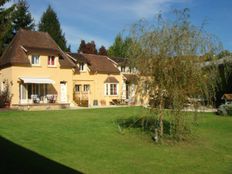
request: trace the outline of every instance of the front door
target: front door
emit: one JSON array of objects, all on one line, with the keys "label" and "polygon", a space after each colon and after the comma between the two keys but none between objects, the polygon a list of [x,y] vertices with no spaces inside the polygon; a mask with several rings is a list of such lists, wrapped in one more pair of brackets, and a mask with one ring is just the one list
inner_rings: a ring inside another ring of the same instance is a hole
[{"label": "front door", "polygon": [[19,87],[19,91],[20,97],[19,95],[20,101],[19,103],[22,104],[27,104],[28,103],[27,90],[27,85],[25,84],[20,84]]},{"label": "front door", "polygon": [[60,82],[60,91],[61,89],[60,99],[61,103],[67,103],[67,83],[65,82]]}]

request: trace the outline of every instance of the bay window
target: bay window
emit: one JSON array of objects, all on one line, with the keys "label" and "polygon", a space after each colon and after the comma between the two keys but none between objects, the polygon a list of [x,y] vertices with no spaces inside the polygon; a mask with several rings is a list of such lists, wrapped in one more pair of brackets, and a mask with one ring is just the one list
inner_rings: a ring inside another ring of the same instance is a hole
[{"label": "bay window", "polygon": [[118,94],[118,84],[116,83],[106,83],[105,86],[105,95],[112,96],[117,96]]}]

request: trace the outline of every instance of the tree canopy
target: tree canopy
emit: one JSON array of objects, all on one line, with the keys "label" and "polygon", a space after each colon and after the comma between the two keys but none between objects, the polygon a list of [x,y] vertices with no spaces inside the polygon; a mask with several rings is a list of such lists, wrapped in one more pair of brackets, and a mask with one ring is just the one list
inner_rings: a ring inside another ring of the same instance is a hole
[{"label": "tree canopy", "polygon": [[17,5],[16,3],[15,9],[12,15],[13,29],[13,33],[15,33],[21,28],[29,30],[34,30],[35,28],[34,19],[33,19],[31,14],[29,10],[29,6],[26,0],[18,0]]},{"label": "tree canopy", "polygon": [[60,47],[61,49],[66,51],[67,49],[66,41],[65,36],[65,35],[62,31],[59,20],[58,19],[56,12],[54,11],[50,5],[49,5],[47,9],[43,14],[40,20],[39,25],[39,31],[48,32],[51,36],[56,42]]},{"label": "tree canopy", "polygon": [[10,38],[12,38],[12,33],[11,16],[14,9],[14,5],[9,8],[3,8],[3,5],[10,0],[0,0],[0,55],[1,55],[9,42]]},{"label": "tree canopy", "polygon": [[155,115],[159,121],[158,127],[154,125],[158,130],[159,137],[162,138],[163,134],[165,114],[164,110],[165,106],[165,101],[169,101],[169,108],[171,108],[171,117],[170,130],[171,136],[177,140],[183,140],[190,130],[188,126],[189,120],[182,111],[186,103],[191,102],[195,107],[199,101],[210,101],[215,94],[215,88],[217,80],[217,72],[215,68],[211,67],[203,67],[200,55],[203,55],[209,52],[218,53],[220,43],[202,29],[191,24],[188,8],[181,11],[174,11],[174,21],[166,20],[160,14],[153,24],[143,20],[133,25],[130,31],[130,36],[133,40],[132,44],[129,49],[130,53],[130,60],[133,61],[140,73],[139,84],[137,88],[138,95],[148,95],[153,102],[150,103]]},{"label": "tree canopy", "polygon": [[97,51],[95,42],[93,41],[86,43],[85,40],[82,40],[80,44],[78,49],[78,53],[94,54],[97,54]]},{"label": "tree canopy", "polygon": [[103,46],[102,45],[99,49],[98,54],[101,55],[107,56],[107,51],[105,47]]},{"label": "tree canopy", "polygon": [[129,48],[132,43],[132,39],[130,37],[126,37],[125,39],[121,36],[123,35],[118,34],[116,37],[114,42],[112,46],[111,45],[108,51],[108,55],[112,57],[116,57],[127,58],[128,56],[128,52]]}]

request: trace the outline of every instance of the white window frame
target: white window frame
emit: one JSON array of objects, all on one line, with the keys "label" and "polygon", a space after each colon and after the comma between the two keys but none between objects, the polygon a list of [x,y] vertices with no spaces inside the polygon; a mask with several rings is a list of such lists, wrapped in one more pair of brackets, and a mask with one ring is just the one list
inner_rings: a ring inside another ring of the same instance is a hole
[{"label": "white window frame", "polygon": [[[80,93],[81,91],[82,85],[80,84],[75,84],[75,89],[75,93]],[[79,86],[79,91],[76,90],[77,89],[76,86]]]},{"label": "white window frame", "polygon": [[[40,66],[40,55],[32,55],[31,58],[31,64],[34,66]],[[38,63],[36,60],[36,64],[33,60],[34,58],[38,58]]]},{"label": "white window frame", "polygon": [[[48,56],[48,67],[55,67],[56,65],[56,57],[54,56]],[[50,58],[54,58],[54,65],[52,65],[52,59]]]},{"label": "white window frame", "polygon": [[125,66],[121,66],[121,72],[126,72],[126,67]]},{"label": "white window frame", "polygon": [[79,68],[81,72],[82,72],[86,71],[85,67],[85,63],[79,63]]},{"label": "white window frame", "polygon": [[84,84],[83,87],[83,92],[88,93],[86,92],[90,92],[90,85],[88,84]]},{"label": "white window frame", "polygon": [[[105,89],[104,87],[105,93],[105,95],[108,96],[118,96],[119,92],[119,84],[117,83],[105,83]],[[116,85],[116,94],[111,94],[111,85]]]}]

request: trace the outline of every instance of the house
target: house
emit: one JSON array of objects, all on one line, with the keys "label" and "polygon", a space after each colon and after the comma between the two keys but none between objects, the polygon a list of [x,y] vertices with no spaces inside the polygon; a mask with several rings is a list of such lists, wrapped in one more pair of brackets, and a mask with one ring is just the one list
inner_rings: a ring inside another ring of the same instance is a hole
[{"label": "house", "polygon": [[117,63],[117,66],[120,71],[121,74],[123,78],[122,87],[123,88],[122,99],[126,100],[128,104],[138,104],[139,102],[138,97],[136,94],[137,87],[138,73],[136,69],[136,68],[130,66],[130,63],[128,59],[127,58],[113,57],[112,60]]},{"label": "house", "polygon": [[60,48],[50,36],[48,33],[42,32],[33,32],[20,29],[8,47],[3,54],[0,60],[0,67],[1,71],[0,78],[1,90],[2,90],[6,81],[9,83],[9,89],[12,95],[11,106],[14,107],[21,107],[39,104],[42,105],[52,104],[61,107],[68,105],[73,102],[73,74],[77,72],[76,66]]},{"label": "house", "polygon": [[116,104],[121,102],[123,98],[122,99],[123,87],[122,89],[123,81],[123,77],[117,67],[117,63],[108,57],[99,55],[87,54],[68,53],[67,55],[70,57],[77,66],[80,72],[73,76],[74,90],[74,96],[75,100],[78,105],[82,105],[81,100],[82,102],[86,101],[88,104],[88,106],[100,106],[111,105]]},{"label": "house", "polygon": [[122,104],[138,104],[137,99],[135,95],[137,74],[136,69],[129,67],[128,59],[116,58],[110,58],[106,56],[78,53],[67,53],[63,52],[47,32],[37,32],[20,29],[0,59],[0,90],[3,90],[8,83],[10,92],[12,94],[11,107],[22,109],[29,109],[40,108],[44,109],[62,108],[72,106],[104,106]]}]

